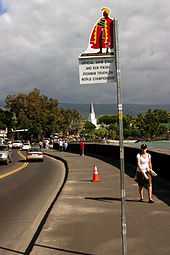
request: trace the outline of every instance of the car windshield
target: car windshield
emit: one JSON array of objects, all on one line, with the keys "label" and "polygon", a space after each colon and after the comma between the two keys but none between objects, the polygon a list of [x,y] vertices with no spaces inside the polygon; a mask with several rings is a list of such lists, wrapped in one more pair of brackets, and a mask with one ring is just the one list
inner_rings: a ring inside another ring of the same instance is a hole
[{"label": "car windshield", "polygon": [[0,151],[8,151],[8,146],[2,146],[1,144],[0,149]]},{"label": "car windshield", "polygon": [[42,151],[38,148],[34,147],[35,148],[32,148],[28,151],[33,152],[40,152]]}]

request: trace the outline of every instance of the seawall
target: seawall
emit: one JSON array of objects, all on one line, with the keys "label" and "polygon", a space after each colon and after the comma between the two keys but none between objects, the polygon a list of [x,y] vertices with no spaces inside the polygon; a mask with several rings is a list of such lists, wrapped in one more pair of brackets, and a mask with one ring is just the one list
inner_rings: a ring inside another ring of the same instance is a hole
[{"label": "seawall", "polygon": [[[92,143],[89,143],[85,144],[85,154],[90,155],[101,158],[105,161],[109,161],[113,164],[119,166],[120,157],[119,146],[115,145],[102,144]],[[157,150],[151,149],[149,151],[151,155],[152,159],[152,163],[154,171],[158,173],[159,176],[167,180],[170,180],[170,153],[167,152],[169,151],[161,150]],[[135,175],[136,167],[136,156],[139,151],[139,149],[126,146],[124,148],[125,171],[125,172],[132,177]],[[68,151],[75,153],[79,153],[80,152],[80,148],[79,143],[70,143],[68,147]],[[58,144],[54,144],[54,149],[58,149]]]}]

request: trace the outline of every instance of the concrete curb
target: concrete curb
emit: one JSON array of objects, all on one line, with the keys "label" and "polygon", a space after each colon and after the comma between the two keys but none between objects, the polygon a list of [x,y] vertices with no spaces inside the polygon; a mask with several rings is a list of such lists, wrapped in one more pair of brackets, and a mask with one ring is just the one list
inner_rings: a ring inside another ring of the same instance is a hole
[{"label": "concrete curb", "polygon": [[45,208],[42,209],[39,219],[40,223],[39,223],[34,235],[33,236],[24,254],[27,255],[29,255],[32,250],[35,243],[44,225],[45,224],[48,217],[53,207],[53,206],[61,192],[66,182],[68,175],[68,166],[66,161],[62,158],[56,156],[49,153],[44,152],[44,154],[51,157],[57,159],[55,160],[59,160],[63,162],[65,167],[65,175],[63,183],[62,183],[60,188],[57,193],[53,194],[52,195],[45,207]]}]

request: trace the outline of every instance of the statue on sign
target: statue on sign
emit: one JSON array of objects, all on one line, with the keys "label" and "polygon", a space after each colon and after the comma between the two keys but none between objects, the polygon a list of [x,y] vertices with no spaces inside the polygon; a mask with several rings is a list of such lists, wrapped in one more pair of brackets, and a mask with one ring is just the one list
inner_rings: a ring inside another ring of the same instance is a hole
[{"label": "statue on sign", "polygon": [[114,19],[110,18],[110,9],[106,7],[101,8],[102,16],[98,19],[91,32],[87,49],[82,53],[80,54],[79,59],[79,68],[80,84],[95,84],[100,83],[104,84],[112,82],[116,82],[117,75],[116,74],[116,33],[115,29],[117,24],[115,17]]},{"label": "statue on sign", "polygon": [[88,54],[92,53],[92,55],[95,54],[113,54],[113,50],[114,46],[113,44],[114,24],[114,20],[109,17],[110,13],[110,9],[106,7],[105,7],[101,9],[102,13],[102,17],[100,18],[99,19],[93,28],[90,36],[89,45],[85,53],[89,53]]}]

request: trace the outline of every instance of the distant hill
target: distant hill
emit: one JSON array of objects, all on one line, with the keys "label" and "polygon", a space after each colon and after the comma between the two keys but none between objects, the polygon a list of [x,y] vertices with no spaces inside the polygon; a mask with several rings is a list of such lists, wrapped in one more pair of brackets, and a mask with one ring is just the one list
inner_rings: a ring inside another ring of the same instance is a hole
[{"label": "distant hill", "polygon": [[[154,109],[163,109],[169,112],[170,112],[170,104],[162,105],[154,105],[136,104],[124,104],[123,107],[123,112],[132,116],[135,116],[139,114],[140,113],[145,112],[149,109],[153,110]],[[88,118],[88,117],[90,110],[90,104],[82,104],[64,103],[59,103],[59,107],[63,108],[64,109],[74,109],[80,112],[80,113],[84,118]],[[94,104],[94,109],[97,117],[101,115],[103,115],[116,114],[117,110],[117,106],[112,104]],[[0,107],[3,107],[5,103],[4,102],[4,101],[0,99]]]},{"label": "distant hill", "polygon": [[4,100],[0,99],[0,107],[3,107],[4,105]]},{"label": "distant hill", "polygon": [[[166,105],[153,105],[135,104],[126,104],[124,105],[123,106],[123,112],[132,116],[135,116],[139,114],[140,113],[145,112],[149,109],[153,110],[154,109],[163,109],[170,112],[170,104]],[[87,118],[89,114],[90,109],[90,105],[88,104],[81,104],[63,103],[59,103],[59,107],[66,109],[74,109],[80,112],[81,115],[85,118]],[[97,116],[104,115],[115,114],[117,111],[117,106],[112,104],[94,104],[94,108],[96,115]]]}]

